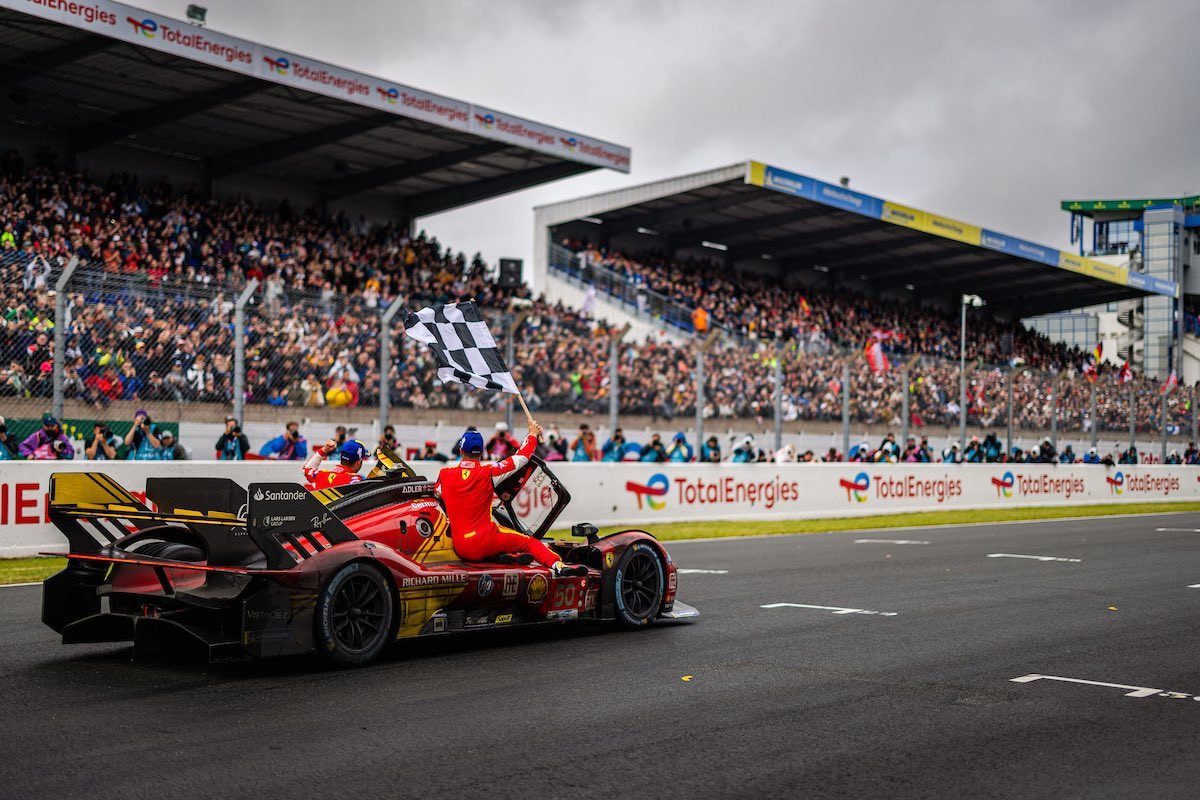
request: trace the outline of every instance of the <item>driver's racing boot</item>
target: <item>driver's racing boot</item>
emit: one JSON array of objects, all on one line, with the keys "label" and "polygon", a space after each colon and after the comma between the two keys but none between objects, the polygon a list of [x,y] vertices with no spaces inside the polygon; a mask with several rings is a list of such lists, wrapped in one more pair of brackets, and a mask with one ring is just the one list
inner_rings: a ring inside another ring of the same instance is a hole
[{"label": "driver's racing boot", "polygon": [[518,554],[501,554],[495,558],[497,563],[515,565],[527,566],[532,564],[535,560],[532,554],[526,553]]},{"label": "driver's racing boot", "polygon": [[551,568],[553,575],[560,577],[568,576],[573,577],[582,577],[588,575],[588,569],[582,565],[568,565],[561,561],[557,561]]}]

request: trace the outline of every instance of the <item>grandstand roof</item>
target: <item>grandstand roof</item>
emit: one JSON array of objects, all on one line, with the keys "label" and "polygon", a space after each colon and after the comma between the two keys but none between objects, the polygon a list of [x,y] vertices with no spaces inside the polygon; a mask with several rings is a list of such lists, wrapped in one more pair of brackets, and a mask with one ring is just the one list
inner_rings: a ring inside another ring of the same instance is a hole
[{"label": "grandstand roof", "polygon": [[[819,269],[835,281],[861,281],[878,291],[912,289],[917,297],[953,299],[962,293],[980,294],[995,311],[1022,317],[1154,293],[1176,296],[1177,286],[1118,266],[1068,253],[753,161],[709,171],[541,207],[536,210],[538,243],[535,258],[575,220],[593,223],[570,229],[605,243],[623,234],[646,233],[647,248],[677,253],[707,243],[737,262],[764,258],[778,266],[781,276],[799,270]],[[546,274],[539,260],[537,279]]]},{"label": "grandstand roof", "polygon": [[629,149],[463,101],[444,97],[106,0],[72,4],[53,0],[0,0],[0,106],[6,123],[28,126],[49,137],[62,137],[69,152],[84,152],[112,143],[201,162],[209,182],[242,173],[280,178],[316,188],[326,200],[377,192],[406,217],[418,217],[599,168],[629,172]]}]

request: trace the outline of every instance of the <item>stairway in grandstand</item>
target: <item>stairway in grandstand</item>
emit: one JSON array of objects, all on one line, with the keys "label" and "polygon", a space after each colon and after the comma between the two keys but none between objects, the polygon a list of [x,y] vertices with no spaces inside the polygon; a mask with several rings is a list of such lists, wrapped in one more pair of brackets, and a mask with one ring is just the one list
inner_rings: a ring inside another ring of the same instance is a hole
[{"label": "stairway in grandstand", "polygon": [[561,302],[568,307],[578,309],[591,309],[592,317],[605,320],[616,327],[631,326],[627,336],[630,340],[641,341],[651,337],[665,338],[678,344],[691,340],[694,334],[690,318],[691,310],[658,295],[654,292],[632,286],[625,277],[600,267],[586,266],[579,255],[555,244],[551,249],[545,294],[549,303]]}]

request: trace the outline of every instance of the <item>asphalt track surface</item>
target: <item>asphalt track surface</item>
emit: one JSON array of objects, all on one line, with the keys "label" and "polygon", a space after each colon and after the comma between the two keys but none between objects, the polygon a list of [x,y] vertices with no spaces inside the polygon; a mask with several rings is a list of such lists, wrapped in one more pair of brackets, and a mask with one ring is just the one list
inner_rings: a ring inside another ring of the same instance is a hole
[{"label": "asphalt track surface", "polygon": [[[184,658],[131,661],[128,646],[63,646],[38,620],[40,588],[0,588],[0,798],[473,797],[699,797],[1196,798],[1200,788],[1200,590],[1200,531],[1200,514],[675,542],[670,549],[681,568],[727,571],[680,575],[680,598],[702,610],[701,620],[632,633],[583,631],[566,625],[517,635],[479,634],[398,648],[382,664],[359,671],[332,671],[312,659],[212,666]],[[1126,688],[1043,679],[1012,682],[1030,674],[1117,684]],[[843,613],[775,604],[791,603],[892,614]],[[996,553],[1079,560],[1053,561],[987,556]],[[929,544],[858,543],[864,537]]]}]

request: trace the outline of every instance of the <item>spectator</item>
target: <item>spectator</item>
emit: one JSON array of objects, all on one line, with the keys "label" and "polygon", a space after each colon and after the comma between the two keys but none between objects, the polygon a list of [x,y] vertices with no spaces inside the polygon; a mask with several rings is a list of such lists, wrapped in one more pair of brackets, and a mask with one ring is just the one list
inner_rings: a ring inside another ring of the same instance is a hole
[{"label": "spectator", "polygon": [[642,447],[639,457],[640,462],[649,462],[658,463],[667,461],[668,456],[665,448],[658,433],[653,433],[651,441]]},{"label": "spectator", "polygon": [[1200,464],[1200,450],[1198,450],[1195,442],[1190,442],[1184,454],[1183,459],[1185,464],[1192,465]]},{"label": "spectator", "polygon": [[1177,449],[1172,448],[1164,462],[1166,465],[1178,465],[1184,463]]},{"label": "spectator", "polygon": [[397,439],[394,425],[389,424],[385,426],[379,441],[379,447],[382,449],[397,452],[400,448],[400,444]]},{"label": "spectator", "polygon": [[601,460],[608,462],[618,462],[623,460],[625,453],[626,441],[622,428],[616,428],[610,438],[606,441],[601,450]]},{"label": "spectator", "polygon": [[439,452],[437,448],[437,443],[432,440],[424,442],[424,448],[419,456],[419,460],[428,461],[446,462],[449,460],[447,456]]},{"label": "spectator", "polygon": [[1058,457],[1058,462],[1061,464],[1074,464],[1076,461],[1076,457],[1071,444],[1067,444],[1061,453]]},{"label": "spectator", "polygon": [[545,461],[565,461],[567,449],[566,444],[563,440],[559,432],[555,429],[551,429],[546,434],[544,445],[539,442],[539,447],[542,451],[542,456]]},{"label": "spectator", "polygon": [[36,460],[70,460],[74,458],[74,449],[62,429],[57,419],[48,412],[43,414],[41,422],[42,426],[23,441],[18,448],[18,454],[24,458]]},{"label": "spectator", "polygon": [[[249,442],[236,418],[230,416],[225,419],[225,430],[218,440],[215,446],[215,458],[222,461],[231,460],[244,460],[246,453],[250,452]],[[339,428],[343,435],[345,429]]]},{"label": "spectator", "polygon": [[685,434],[679,431],[674,437],[671,445],[667,452],[667,461],[676,463],[683,462],[690,462],[694,460],[694,451],[690,444],[687,443]]},{"label": "spectator", "polygon": [[962,458],[960,451],[960,446],[958,442],[954,442],[942,451],[942,463],[962,463]]},{"label": "spectator", "polygon": [[177,442],[174,433],[168,429],[164,429],[161,434],[160,439],[161,445],[159,449],[159,459],[166,460],[180,461],[189,459],[189,455],[187,449],[181,444]]},{"label": "spectator", "polygon": [[500,461],[513,455],[519,450],[520,444],[510,432],[506,422],[496,422],[493,434],[485,445],[484,451],[487,458],[494,461]]},{"label": "spectator", "polygon": [[0,417],[0,461],[11,460],[15,460],[17,456],[17,444],[14,437],[8,433],[6,421],[3,417]]},{"label": "spectator", "polygon": [[1085,455],[1083,456],[1082,463],[1087,464],[1100,464],[1101,460],[1096,447],[1091,447]]},{"label": "spectator", "polygon": [[984,459],[985,463],[997,463],[1001,461],[1003,452],[1003,448],[998,438],[994,432],[989,432],[985,438],[982,446]]},{"label": "spectator", "polygon": [[160,449],[162,445],[159,431],[152,423],[147,413],[143,408],[136,411],[133,423],[124,438],[124,443],[128,449],[126,457],[131,460],[160,460]]},{"label": "spectator", "polygon": [[104,423],[96,422],[93,427],[93,434],[85,444],[85,459],[90,460],[115,460],[118,456],[118,450],[123,444],[122,438],[115,435],[110,427]]},{"label": "spectator", "polygon": [[701,447],[701,452],[700,461],[707,463],[719,463],[721,460],[721,451],[718,439],[715,435],[708,437]]},{"label": "spectator", "polygon": [[746,435],[732,452],[730,460],[733,463],[747,463],[754,462],[759,460],[755,439],[752,435]]},{"label": "spectator", "polygon": [[898,463],[901,454],[893,432],[888,432],[874,456],[875,462]]},{"label": "spectator", "polygon": [[306,460],[308,455],[307,440],[299,433],[299,422],[290,421],[286,423],[285,430],[281,435],[266,442],[259,451],[259,455],[276,460]]},{"label": "spectator", "polygon": [[597,461],[601,460],[601,453],[595,442],[595,434],[587,424],[581,424],[579,434],[571,444],[569,448],[572,462]]}]

